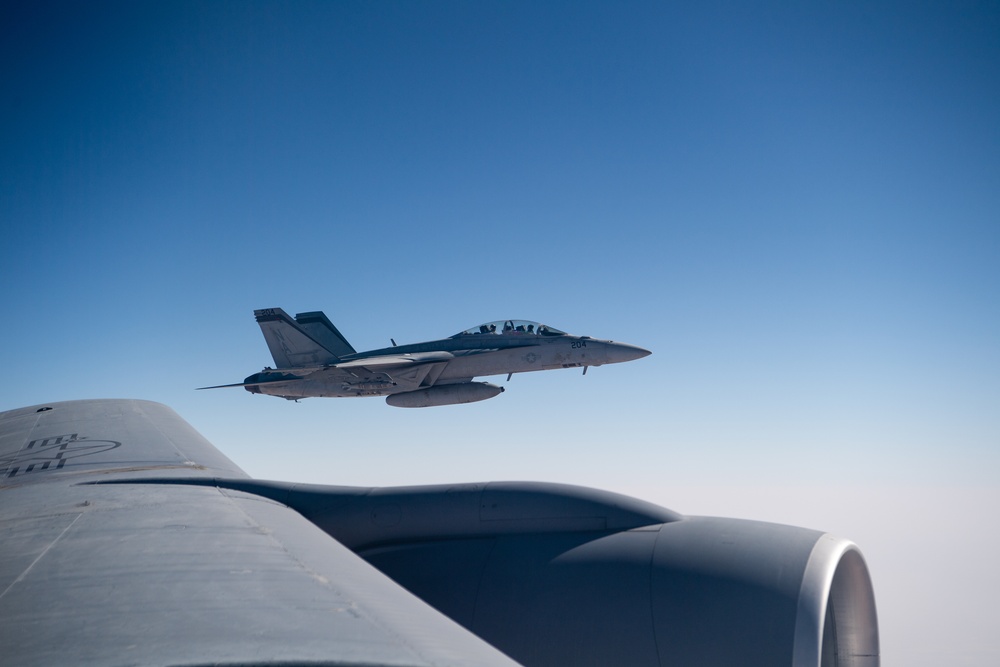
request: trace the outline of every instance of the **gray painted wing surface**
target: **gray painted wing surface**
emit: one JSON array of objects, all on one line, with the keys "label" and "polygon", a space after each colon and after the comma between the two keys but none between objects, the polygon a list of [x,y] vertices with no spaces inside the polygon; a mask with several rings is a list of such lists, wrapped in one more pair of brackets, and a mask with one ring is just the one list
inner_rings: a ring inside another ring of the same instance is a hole
[{"label": "gray painted wing surface", "polygon": [[[0,650],[4,664],[33,665],[76,664],[147,664],[514,665],[509,659],[403,590],[287,506],[250,494],[208,486],[170,483],[170,478],[246,477],[244,473],[165,406],[139,401],[77,401],[0,413]],[[153,484],[128,484],[151,476],[163,481]]]}]

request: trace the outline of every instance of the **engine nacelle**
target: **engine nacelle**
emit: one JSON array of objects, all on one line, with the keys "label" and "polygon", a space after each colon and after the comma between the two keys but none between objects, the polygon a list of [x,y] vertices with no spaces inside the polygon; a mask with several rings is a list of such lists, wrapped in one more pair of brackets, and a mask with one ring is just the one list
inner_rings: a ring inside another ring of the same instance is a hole
[{"label": "engine nacelle", "polygon": [[713,666],[878,667],[879,639],[873,590],[864,557],[853,543],[818,531],[753,521],[685,516],[640,500],[586,488],[550,484],[520,483],[368,489],[239,481],[236,488],[271,497],[294,508],[414,594],[526,666],[572,665]]},{"label": "engine nacelle", "polygon": [[470,403],[485,400],[496,396],[505,391],[503,387],[488,382],[467,382],[463,383],[436,385],[422,389],[407,392],[392,394],[386,397],[386,403],[392,407],[416,408]]}]

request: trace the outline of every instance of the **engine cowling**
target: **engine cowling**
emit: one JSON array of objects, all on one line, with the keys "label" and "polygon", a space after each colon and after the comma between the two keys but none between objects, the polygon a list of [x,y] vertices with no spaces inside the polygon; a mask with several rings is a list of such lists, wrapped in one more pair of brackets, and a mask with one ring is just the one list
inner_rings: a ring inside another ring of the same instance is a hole
[{"label": "engine cowling", "polygon": [[878,630],[873,590],[863,555],[853,543],[818,531],[753,521],[685,516],[626,496],[564,485],[521,483],[371,489],[276,485],[252,490],[287,503],[413,593],[524,665],[748,666],[875,667],[879,664]]}]

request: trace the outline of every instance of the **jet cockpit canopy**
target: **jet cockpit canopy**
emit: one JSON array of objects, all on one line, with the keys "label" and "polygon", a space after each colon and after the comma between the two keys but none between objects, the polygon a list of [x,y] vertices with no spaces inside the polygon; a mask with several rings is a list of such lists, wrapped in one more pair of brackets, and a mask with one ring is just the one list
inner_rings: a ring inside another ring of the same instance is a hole
[{"label": "jet cockpit canopy", "polygon": [[485,334],[500,335],[514,335],[518,336],[525,335],[558,336],[567,334],[565,332],[537,322],[524,320],[498,320],[500,321],[489,322],[463,331],[450,338],[456,338],[468,335],[481,335]]}]

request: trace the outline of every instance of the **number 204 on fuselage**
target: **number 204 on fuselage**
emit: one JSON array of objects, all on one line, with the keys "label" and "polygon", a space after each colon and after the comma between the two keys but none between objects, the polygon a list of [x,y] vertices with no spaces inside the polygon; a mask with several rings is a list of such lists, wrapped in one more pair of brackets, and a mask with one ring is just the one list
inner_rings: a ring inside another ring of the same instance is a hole
[{"label": "number 204 on fuselage", "polygon": [[253,311],[276,364],[238,383],[204,388],[243,387],[251,393],[271,395],[293,400],[309,397],[385,396],[387,404],[398,407],[422,407],[468,403],[491,398],[504,391],[503,387],[473,378],[535,371],[568,368],[584,368],[634,360],[651,354],[648,350],[633,345],[569,334],[549,326],[528,320],[501,320],[476,326],[444,339],[357,352],[322,312],[301,313],[292,318],[279,307]]}]

